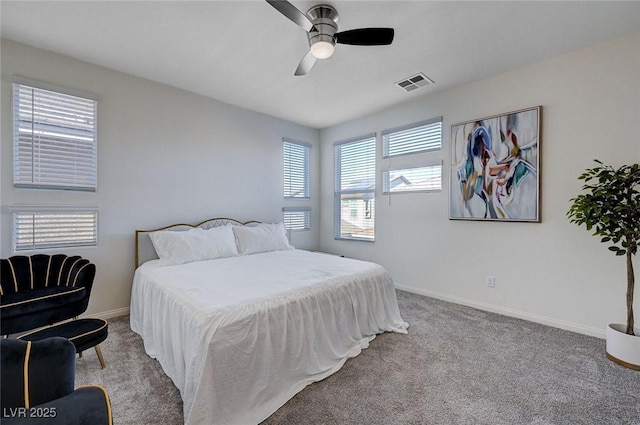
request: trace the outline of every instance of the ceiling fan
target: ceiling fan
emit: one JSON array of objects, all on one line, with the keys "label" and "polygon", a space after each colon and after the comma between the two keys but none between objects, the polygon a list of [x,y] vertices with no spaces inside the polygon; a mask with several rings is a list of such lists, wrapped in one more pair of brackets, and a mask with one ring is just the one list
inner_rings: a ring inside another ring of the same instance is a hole
[{"label": "ceiling fan", "polygon": [[286,0],[265,0],[273,7],[290,20],[306,31],[310,46],[310,50],[301,60],[295,72],[296,76],[307,75],[315,63],[317,59],[326,59],[333,55],[336,43],[353,45],[366,46],[388,45],[392,43],[394,35],[394,28],[362,28],[338,32],[338,14],[334,7],[325,4],[314,6],[308,10],[306,15]]}]

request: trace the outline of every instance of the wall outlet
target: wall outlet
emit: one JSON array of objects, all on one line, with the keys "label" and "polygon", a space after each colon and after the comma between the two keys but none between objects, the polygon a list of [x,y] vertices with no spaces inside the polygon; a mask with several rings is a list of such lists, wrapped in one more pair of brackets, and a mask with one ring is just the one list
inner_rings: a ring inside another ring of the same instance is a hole
[{"label": "wall outlet", "polygon": [[489,288],[495,288],[495,276],[491,276],[489,275],[487,276],[486,277],[486,286]]}]

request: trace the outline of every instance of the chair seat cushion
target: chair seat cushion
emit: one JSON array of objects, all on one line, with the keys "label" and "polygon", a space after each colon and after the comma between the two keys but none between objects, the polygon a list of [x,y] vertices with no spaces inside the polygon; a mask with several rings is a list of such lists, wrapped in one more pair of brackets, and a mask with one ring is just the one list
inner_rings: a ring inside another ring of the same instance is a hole
[{"label": "chair seat cushion", "polygon": [[63,337],[69,339],[75,346],[77,352],[81,352],[89,348],[96,346],[106,339],[108,335],[108,322],[103,319],[86,318],[88,319],[78,319],[52,326],[36,331],[25,334],[18,337],[19,339],[31,341],[37,341],[51,337]]},{"label": "chair seat cushion", "polygon": [[81,300],[85,297],[86,291],[85,287],[77,287],[58,286],[20,291],[19,292],[2,295],[2,303],[0,306],[1,319],[4,320],[24,315],[31,314],[69,304]]}]

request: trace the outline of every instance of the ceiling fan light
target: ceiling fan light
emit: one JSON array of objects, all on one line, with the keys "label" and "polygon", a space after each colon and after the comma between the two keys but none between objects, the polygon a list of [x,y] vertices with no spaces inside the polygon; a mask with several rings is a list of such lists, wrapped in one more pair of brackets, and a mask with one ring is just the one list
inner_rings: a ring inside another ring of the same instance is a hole
[{"label": "ceiling fan light", "polygon": [[312,45],[310,49],[313,56],[318,59],[325,59],[330,57],[334,54],[335,47],[333,43],[326,41],[318,41]]}]

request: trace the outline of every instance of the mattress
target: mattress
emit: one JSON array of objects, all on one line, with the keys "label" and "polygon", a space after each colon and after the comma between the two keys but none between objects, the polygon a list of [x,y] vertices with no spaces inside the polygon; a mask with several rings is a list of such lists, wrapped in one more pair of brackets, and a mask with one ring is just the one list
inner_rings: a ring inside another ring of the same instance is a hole
[{"label": "mattress", "polygon": [[158,361],[180,391],[184,404],[185,424],[249,425],[260,423],[306,386],[338,371],[348,358],[357,356],[377,334],[387,331],[406,333],[408,325],[400,316],[393,281],[384,268],[373,263],[295,249],[218,259],[162,267],[157,260],[147,261],[136,270],[132,290],[130,314],[131,329],[143,337],[145,352]]}]

